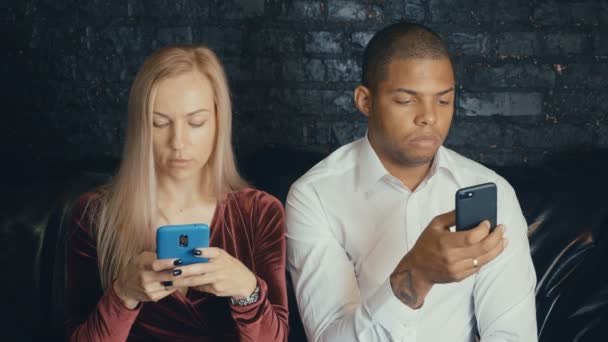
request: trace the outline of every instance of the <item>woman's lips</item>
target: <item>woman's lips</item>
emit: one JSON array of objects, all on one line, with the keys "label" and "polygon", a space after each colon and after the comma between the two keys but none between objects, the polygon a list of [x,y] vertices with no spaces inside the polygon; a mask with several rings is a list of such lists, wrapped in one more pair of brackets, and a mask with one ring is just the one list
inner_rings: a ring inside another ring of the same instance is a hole
[{"label": "woman's lips", "polygon": [[188,165],[191,161],[191,159],[170,159],[169,162],[170,165],[174,167],[183,167]]}]

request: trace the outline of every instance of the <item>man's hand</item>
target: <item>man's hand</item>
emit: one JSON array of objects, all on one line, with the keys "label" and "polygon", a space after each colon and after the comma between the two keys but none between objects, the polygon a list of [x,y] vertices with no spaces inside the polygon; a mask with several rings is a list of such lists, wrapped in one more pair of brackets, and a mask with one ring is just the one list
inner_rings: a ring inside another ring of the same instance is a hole
[{"label": "man's hand", "polygon": [[471,230],[459,232],[450,232],[449,228],[455,225],[455,212],[453,211],[435,217],[422,233],[412,249],[407,253],[394,270],[390,277],[391,286],[395,296],[405,304],[413,308],[420,308],[426,296],[434,284],[458,282],[477,272],[484,265],[491,261],[503,251],[506,246],[506,241],[503,237],[505,227],[499,224],[491,234],[489,222],[485,221]]}]

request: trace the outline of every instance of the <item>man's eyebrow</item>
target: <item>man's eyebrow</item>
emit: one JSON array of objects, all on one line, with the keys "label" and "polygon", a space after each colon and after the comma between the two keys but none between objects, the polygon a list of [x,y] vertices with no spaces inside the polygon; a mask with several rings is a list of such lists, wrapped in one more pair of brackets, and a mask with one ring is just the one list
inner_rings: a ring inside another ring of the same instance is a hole
[{"label": "man's eyebrow", "polygon": [[[404,88],[398,88],[392,91],[395,92],[400,92],[407,93],[413,95],[419,95],[419,92],[410,89]],[[439,92],[434,95],[443,95],[448,93],[454,91],[454,87],[451,87],[447,89]]]},{"label": "man's eyebrow", "polygon": [[[191,116],[195,114],[197,114],[201,112],[209,112],[209,110],[205,109],[198,109],[196,110],[186,114],[186,116]],[[171,117],[167,114],[162,113],[157,111],[153,111],[153,114],[159,115],[165,117],[165,118],[169,118]]]},{"label": "man's eyebrow", "polygon": [[443,91],[437,93],[436,95],[443,95],[448,93],[454,91],[454,87],[450,87],[450,88]]}]

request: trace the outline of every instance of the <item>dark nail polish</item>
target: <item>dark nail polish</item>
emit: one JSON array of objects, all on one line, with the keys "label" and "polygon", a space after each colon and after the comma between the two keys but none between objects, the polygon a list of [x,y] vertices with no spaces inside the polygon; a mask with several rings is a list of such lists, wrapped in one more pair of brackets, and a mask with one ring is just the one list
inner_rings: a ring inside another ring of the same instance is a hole
[{"label": "dark nail polish", "polygon": [[182,274],[182,270],[178,269],[174,269],[172,272],[173,276],[177,276],[181,274]]},{"label": "dark nail polish", "polygon": [[171,281],[162,281],[161,284],[162,285],[166,287],[173,286],[173,282]]},{"label": "dark nail polish", "polygon": [[177,266],[177,265],[181,265],[183,263],[182,259],[178,259],[174,261],[173,264]]},{"label": "dark nail polish", "polygon": [[202,255],[202,252],[199,250],[198,249],[194,249],[192,253],[194,254],[192,255],[196,255],[198,256]]}]

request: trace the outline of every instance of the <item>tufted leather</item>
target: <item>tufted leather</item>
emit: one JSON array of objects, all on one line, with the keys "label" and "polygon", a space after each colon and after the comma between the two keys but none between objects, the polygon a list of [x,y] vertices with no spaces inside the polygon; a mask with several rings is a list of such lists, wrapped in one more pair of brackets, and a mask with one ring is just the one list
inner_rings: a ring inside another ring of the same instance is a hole
[{"label": "tufted leather", "polygon": [[[515,188],[528,223],[531,251],[538,278],[536,294],[538,328],[540,341],[608,341],[608,244],[606,237],[608,230],[608,179],[605,172],[608,161],[606,150],[589,154],[578,154],[557,159],[537,168],[528,167],[496,168],[497,172],[505,177]],[[3,307],[13,309],[15,313],[8,318],[4,336],[9,340],[60,339],[62,332],[63,302],[65,276],[64,267],[65,215],[78,195],[107,181],[117,161],[108,161],[95,168],[97,172],[84,172],[78,167],[55,168],[52,175],[32,181],[26,177],[5,186],[5,193],[0,202],[0,262],[8,280],[0,283]],[[323,154],[277,149],[248,154],[241,164],[244,174],[256,186],[273,194],[284,202],[290,184],[322,158]],[[306,341],[299,317],[293,291],[289,287],[290,323],[290,341]]]}]

